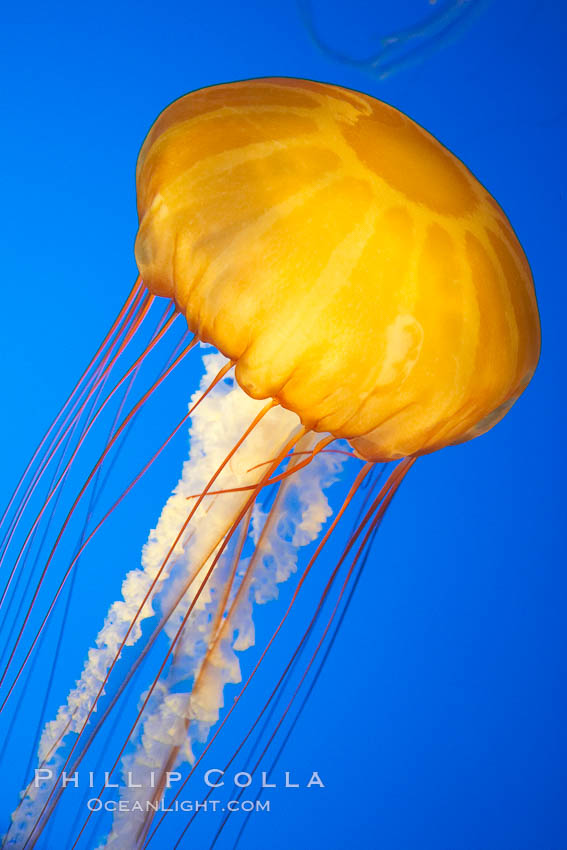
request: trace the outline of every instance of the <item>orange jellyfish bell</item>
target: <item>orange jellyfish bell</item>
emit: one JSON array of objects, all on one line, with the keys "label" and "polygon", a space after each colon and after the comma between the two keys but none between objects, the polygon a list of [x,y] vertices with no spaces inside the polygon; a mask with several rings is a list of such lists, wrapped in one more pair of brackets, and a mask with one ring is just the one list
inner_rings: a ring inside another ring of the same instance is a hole
[{"label": "orange jellyfish bell", "polygon": [[504,416],[529,382],[538,361],[540,340],[538,312],[529,265],[505,214],[469,170],[431,135],[401,112],[367,95],[333,85],[302,80],[273,78],[243,81],[202,89],[178,99],[159,116],[143,144],[137,167],[139,227],[135,251],[141,275],[150,292],[172,298],[185,315],[190,329],[234,361],[239,385],[254,399],[272,398],[297,413],[306,427],[347,439],[362,458],[382,461],[421,454],[483,434]]}]

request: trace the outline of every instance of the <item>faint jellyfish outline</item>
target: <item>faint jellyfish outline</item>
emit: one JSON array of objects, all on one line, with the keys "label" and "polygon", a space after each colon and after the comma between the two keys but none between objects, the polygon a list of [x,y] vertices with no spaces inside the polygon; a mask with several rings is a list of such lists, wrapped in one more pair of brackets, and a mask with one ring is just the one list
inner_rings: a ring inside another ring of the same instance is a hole
[{"label": "faint jellyfish outline", "polygon": [[297,0],[301,18],[313,44],[323,53],[336,61],[358,68],[382,80],[398,72],[416,65],[461,35],[481,12],[488,6],[491,0],[449,0],[444,3],[429,2],[435,8],[435,12],[425,16],[419,23],[381,36],[377,34],[378,49],[370,55],[360,58],[331,45],[322,38],[318,31],[312,6],[312,0]]}]

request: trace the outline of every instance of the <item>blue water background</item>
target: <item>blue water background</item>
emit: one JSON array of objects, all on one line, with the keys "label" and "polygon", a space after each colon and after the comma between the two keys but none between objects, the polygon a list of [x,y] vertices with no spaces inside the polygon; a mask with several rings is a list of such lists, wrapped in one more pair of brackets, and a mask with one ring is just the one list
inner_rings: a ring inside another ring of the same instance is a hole
[{"label": "blue water background", "polygon": [[[415,466],[388,516],[328,662],[279,764],[302,783],[317,769],[326,789],[279,790],[272,794],[272,813],[251,817],[243,848],[380,848],[384,850],[564,850],[567,846],[566,646],[565,489],[566,134],[565,73],[566,13],[562,3],[503,0],[487,4],[455,38],[434,45],[420,63],[398,68],[384,80],[362,63],[342,62],[314,42],[300,5],[243,0],[239,3],[111,2],[11,3],[1,16],[0,63],[3,83],[0,152],[2,187],[2,494],[6,499],[29,455],[117,312],[136,275],[132,249],[136,228],[134,169],[139,146],[156,115],[169,101],[199,86],[248,77],[283,74],[334,82],[380,97],[411,115],[463,159],[506,209],[533,268],[542,319],[543,350],[535,379],[508,417],[486,437],[423,459]],[[187,446],[182,436],[146,486],[146,515],[127,508],[81,573],[50,709],[54,709],[76,677],[108,603],[118,595],[122,573],[135,565],[148,530],[177,477]],[[381,36],[432,12],[434,6],[413,2],[400,4],[331,1],[312,5],[312,22],[324,42],[357,59],[371,54]],[[1,767],[3,829],[16,800],[23,755],[36,727],[38,698],[32,689],[20,703],[18,722]],[[199,373],[196,365],[165,396],[180,416]],[[153,444],[151,426],[131,434],[130,453],[145,457]],[[43,847],[67,848],[69,820],[57,823]],[[206,815],[191,846],[207,848],[218,823]],[[268,636],[280,610],[274,602],[259,614],[259,638]],[[274,671],[290,654],[292,643],[276,648]],[[316,586],[298,612],[307,618],[317,594]],[[218,846],[231,847],[238,825],[232,824]],[[332,552],[319,569],[331,570]],[[159,407],[148,422],[159,422]]]}]

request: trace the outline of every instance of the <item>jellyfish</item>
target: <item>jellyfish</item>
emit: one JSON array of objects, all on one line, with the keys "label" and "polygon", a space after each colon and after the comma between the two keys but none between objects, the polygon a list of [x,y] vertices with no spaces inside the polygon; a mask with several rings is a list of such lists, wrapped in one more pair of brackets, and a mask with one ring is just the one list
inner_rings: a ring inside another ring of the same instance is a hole
[{"label": "jellyfish", "polygon": [[[13,701],[81,555],[179,430],[189,428],[190,450],[179,479],[143,549],[141,565],[129,571],[88,654],[79,678],[39,736],[36,762],[4,837],[3,847],[33,848],[43,839],[67,791],[61,775],[74,775],[137,681],[150,652],[163,648],[137,703],[128,733],[112,753],[95,803],[118,777],[134,806],[117,812],[100,848],[160,847],[161,800],[176,800],[205,754],[225,729],[260,667],[270,665],[270,650],[324,551],[328,579],[301,639],[235,754],[265,715],[317,622],[322,623],[317,644],[279,721],[274,715],[266,751],[332,630],[341,603],[402,481],[418,457],[483,435],[504,417],[529,383],[538,362],[540,340],[538,312],[529,264],[504,212],[471,172],[430,134],[398,110],[370,96],[335,85],[293,78],[263,78],[212,86],[183,96],[161,112],[142,145],[136,172],[139,225],[135,248],[139,277],[96,354],[32,458],[4,514],[2,606],[10,603],[19,580],[29,583],[9,633],[1,670],[0,712]],[[93,518],[110,459],[127,451],[127,429],[173,372],[202,348],[204,372],[181,421],[102,515]],[[254,609],[278,596],[278,587],[298,574],[290,601],[277,617],[271,638],[258,649],[251,671],[243,676],[239,658],[255,643]],[[98,420],[119,400],[108,434],[89,473],[77,482],[72,471]],[[156,379],[130,407],[131,387],[148,357],[162,345],[168,356]],[[54,543],[26,580],[27,558],[48,520]],[[88,513],[75,549],[65,549],[61,571],[49,582],[81,505]],[[68,847],[84,846],[95,804],[72,824]],[[347,477],[340,504],[332,509],[328,489]],[[365,496],[348,535],[339,535],[362,492]],[[73,491],[68,512],[57,505],[64,486]],[[46,488],[38,511],[27,519],[42,481]],[[240,687],[230,707],[223,696],[229,683]],[[179,847],[196,814],[184,818]],[[330,616],[321,612],[333,592]],[[184,782],[170,788],[172,771]],[[182,335],[168,342],[181,321]],[[158,321],[147,325],[161,304]]]}]

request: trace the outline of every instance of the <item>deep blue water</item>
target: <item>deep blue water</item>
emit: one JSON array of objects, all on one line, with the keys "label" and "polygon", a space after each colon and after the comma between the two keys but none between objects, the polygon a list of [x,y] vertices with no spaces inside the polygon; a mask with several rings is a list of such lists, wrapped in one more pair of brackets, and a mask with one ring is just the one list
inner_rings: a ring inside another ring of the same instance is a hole
[{"label": "deep blue water", "polygon": [[[365,59],[377,53],[380,37],[408,27],[443,4],[321,1],[279,4],[248,0],[237,3],[101,2],[95,4],[11,4],[1,17],[0,59],[3,84],[1,133],[3,269],[2,330],[2,500],[6,500],[29,456],[119,308],[136,275],[132,247],[136,229],[134,166],[140,143],[159,110],[191,89],[229,80],[268,75],[300,76],[338,83],[380,97],[411,115],[461,157],[503,206],[518,234],[533,269],[542,320],[543,350],[535,379],[507,418],[485,437],[425,458],[410,473],[385,522],[324,669],[278,765],[301,784],[317,769],[326,788],[278,789],[271,794],[272,812],[252,816],[239,846],[246,848],[379,848],[383,850],[565,850],[567,790],[564,501],[566,189],[565,10],[561,3],[502,0],[486,3],[407,63],[395,55],[384,79]],[[177,477],[187,449],[182,434],[131,506],[127,507],[82,566],[49,706],[52,712],[79,673],[84,654],[127,569],[136,566],[143,540]],[[37,721],[48,662],[55,652],[57,629],[53,627],[26,693],[13,695],[18,715],[0,765],[2,831],[16,802]],[[165,408],[180,416],[199,373],[196,365],[175,379],[130,439],[130,457],[146,457]],[[72,800],[41,846],[69,848],[69,827],[81,796]],[[208,848],[220,819],[209,812],[196,821],[191,847]],[[259,611],[258,641],[270,635],[280,602]],[[218,845],[231,848],[243,818],[234,816]],[[299,625],[310,614],[318,591],[316,583],[296,613]],[[168,847],[187,816],[178,814],[157,846]],[[286,662],[292,640],[275,648],[274,670]],[[223,744],[209,764],[219,767],[230,747]],[[245,729],[245,717],[235,724],[235,737]],[[319,569],[333,567],[332,552]]]}]

